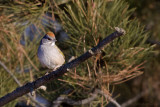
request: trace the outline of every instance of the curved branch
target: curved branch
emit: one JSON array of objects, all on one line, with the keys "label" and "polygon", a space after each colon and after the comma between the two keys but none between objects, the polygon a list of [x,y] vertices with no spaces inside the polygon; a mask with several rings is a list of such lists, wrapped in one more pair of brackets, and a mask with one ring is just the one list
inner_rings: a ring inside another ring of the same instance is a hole
[{"label": "curved branch", "polygon": [[68,70],[73,68],[75,67],[89,58],[94,55],[95,55],[100,52],[101,49],[105,47],[104,46],[112,41],[116,38],[121,36],[125,34],[125,31],[123,29],[116,27],[115,30],[116,30],[115,32],[111,34],[103,40],[96,46],[91,49],[79,57],[75,59],[70,62],[63,65],[58,69],[54,71],[49,74],[42,77],[30,83],[30,82],[21,87],[18,88],[13,91],[14,92],[9,93],[6,95],[0,98],[0,106],[2,106],[15,99],[30,92],[32,89],[36,89],[42,85],[46,84],[55,79],[61,76],[65,73],[69,71]]},{"label": "curved branch", "polygon": [[90,103],[92,101],[98,97],[98,94],[100,94],[110,101],[112,103],[117,107],[121,107],[121,105],[115,100],[110,96],[106,94],[101,90],[99,89],[95,89],[95,90],[90,97],[87,98],[82,100],[76,101],[73,100],[67,97],[67,95],[61,95],[61,96],[57,98],[57,100],[52,103],[55,104],[51,107],[59,107],[61,103],[66,103],[70,105],[82,105]]}]

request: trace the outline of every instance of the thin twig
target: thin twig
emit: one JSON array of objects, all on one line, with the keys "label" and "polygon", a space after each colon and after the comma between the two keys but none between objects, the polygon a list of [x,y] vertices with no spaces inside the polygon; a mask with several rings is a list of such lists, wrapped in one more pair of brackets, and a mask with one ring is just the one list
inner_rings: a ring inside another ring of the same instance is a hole
[{"label": "thin twig", "polygon": [[[7,67],[2,61],[0,61],[0,65],[9,73],[16,83],[20,86],[22,86],[22,84],[20,82],[14,75]],[[25,95],[28,97],[30,97],[31,100],[35,103],[41,107],[44,107],[44,105],[38,102],[29,94]]]},{"label": "thin twig", "polygon": [[53,107],[59,107],[61,103],[66,103],[70,105],[82,105],[87,104],[94,100],[96,97],[97,99],[98,93],[96,91],[91,95],[92,96],[85,99],[77,101],[75,101],[67,97],[67,95],[61,95],[61,96],[57,98],[57,100],[52,103],[54,103]]},{"label": "thin twig", "polygon": [[123,29],[116,27],[115,30],[116,30],[115,32],[111,34],[103,40],[96,46],[91,49],[79,57],[75,59],[70,62],[63,65],[58,69],[54,71],[53,71],[49,74],[42,77],[30,83],[25,84],[25,85],[14,90],[13,92],[9,93],[6,95],[0,98],[0,106],[2,106],[15,99],[30,92],[32,88],[33,89],[36,89],[42,85],[46,84],[53,80],[58,78],[59,77],[63,75],[71,69],[74,68],[78,65],[94,55],[98,54],[101,50],[101,49],[105,47],[105,45],[111,42],[116,38],[121,36],[125,34],[125,31]]},{"label": "thin twig", "polygon": [[90,97],[87,98],[82,100],[76,101],[73,100],[67,97],[67,95],[61,95],[61,96],[57,98],[57,100],[52,103],[54,104],[53,107],[59,107],[62,103],[66,103],[70,105],[82,105],[90,103],[92,101],[98,97],[98,94],[100,94],[110,101],[111,103],[115,104],[116,107],[121,107],[119,103],[117,102],[115,102],[117,101],[113,99],[113,98],[106,94],[102,91],[98,89],[95,89],[95,90]]},{"label": "thin twig", "polygon": [[9,73],[16,83],[20,86],[22,86],[22,85],[19,81],[14,75],[5,65],[2,61],[0,61],[0,65]]},{"label": "thin twig", "polygon": [[121,106],[118,102],[108,95],[106,94],[102,91],[98,89],[96,91],[101,94],[105,96],[104,97],[114,104],[115,104],[116,107],[121,107]]}]

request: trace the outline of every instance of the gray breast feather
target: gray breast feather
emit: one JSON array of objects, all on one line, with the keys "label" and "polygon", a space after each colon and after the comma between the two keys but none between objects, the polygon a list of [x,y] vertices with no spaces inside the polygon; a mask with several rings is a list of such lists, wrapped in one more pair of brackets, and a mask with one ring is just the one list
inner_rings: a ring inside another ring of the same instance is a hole
[{"label": "gray breast feather", "polygon": [[51,69],[53,69],[57,66],[61,66],[65,61],[64,56],[59,52],[60,50],[55,46],[57,45],[51,46],[47,46],[41,45],[38,50],[39,51],[38,54],[39,59],[42,65],[47,67]]}]

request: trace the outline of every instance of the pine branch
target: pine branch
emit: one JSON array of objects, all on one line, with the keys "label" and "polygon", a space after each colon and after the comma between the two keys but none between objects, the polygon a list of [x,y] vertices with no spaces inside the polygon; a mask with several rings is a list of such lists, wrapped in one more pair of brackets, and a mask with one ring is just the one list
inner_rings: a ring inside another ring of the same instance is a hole
[{"label": "pine branch", "polygon": [[91,49],[76,59],[70,62],[65,64],[55,71],[51,72],[51,73],[40,78],[30,83],[25,84],[25,85],[14,90],[13,92],[9,93],[6,95],[0,98],[0,106],[2,106],[15,99],[19,97],[28,93],[34,89],[36,89],[42,85],[46,84],[55,79],[61,76],[65,73],[69,71],[69,69],[71,69],[75,67],[86,60],[92,56],[98,54],[96,53],[100,53],[101,49],[105,47],[104,46],[112,41],[116,38],[121,36],[125,34],[125,31],[123,29],[116,27],[115,30],[116,30],[115,32],[111,34],[103,40],[96,46]]}]

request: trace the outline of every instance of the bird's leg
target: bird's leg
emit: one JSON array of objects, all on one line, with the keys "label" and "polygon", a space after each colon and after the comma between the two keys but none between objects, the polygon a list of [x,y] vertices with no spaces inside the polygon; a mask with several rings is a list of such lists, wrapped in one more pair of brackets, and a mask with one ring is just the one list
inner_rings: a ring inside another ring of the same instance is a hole
[{"label": "bird's leg", "polygon": [[52,70],[55,71],[62,65],[58,65]]},{"label": "bird's leg", "polygon": [[51,72],[53,72],[49,70],[51,69],[48,69],[45,74],[46,75],[47,75]]}]

